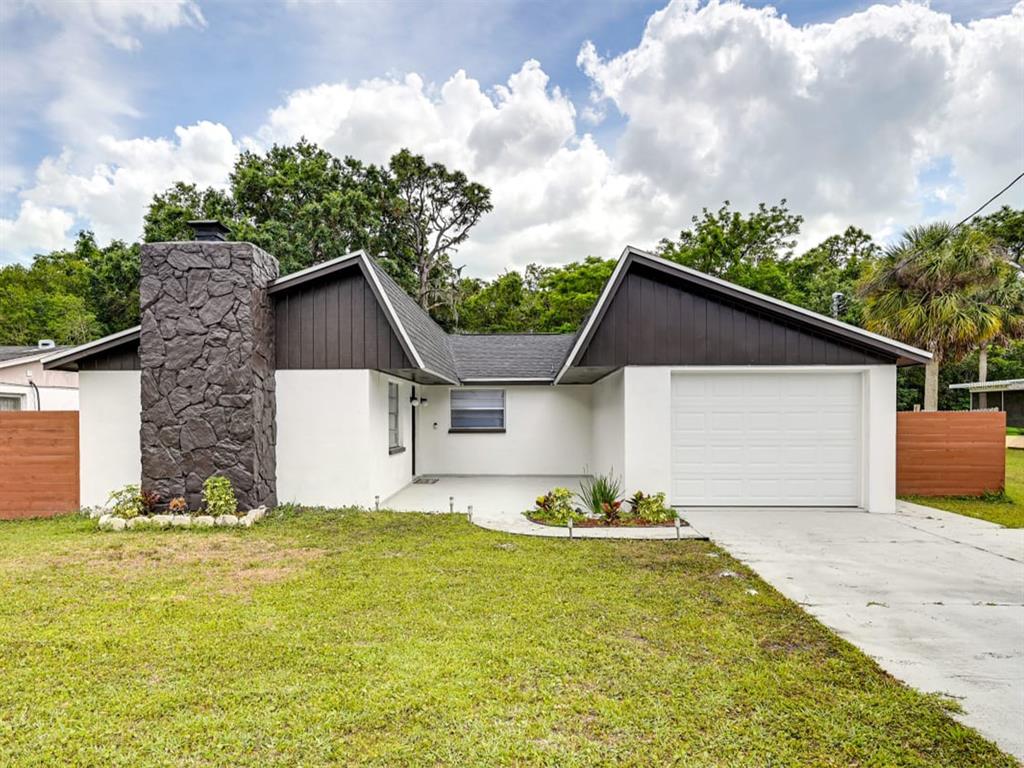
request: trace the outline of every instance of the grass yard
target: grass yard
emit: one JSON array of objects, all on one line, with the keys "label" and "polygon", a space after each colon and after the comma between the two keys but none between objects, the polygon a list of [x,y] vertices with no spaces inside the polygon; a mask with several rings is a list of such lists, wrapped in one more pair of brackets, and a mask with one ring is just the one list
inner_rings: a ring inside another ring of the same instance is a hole
[{"label": "grass yard", "polygon": [[950,717],[943,700],[907,689],[711,544],[700,542],[569,541],[509,536],[472,527],[463,517],[333,511],[285,513],[249,530],[157,531],[104,534],[80,516],[0,524],[0,765],[377,766],[594,765],[779,766],[1013,766],[1015,761]]},{"label": "grass yard", "polygon": [[906,497],[908,501],[993,522],[1009,528],[1024,528],[1024,450],[1016,449],[1006,449],[1006,480],[1005,495],[999,498],[941,497]]}]

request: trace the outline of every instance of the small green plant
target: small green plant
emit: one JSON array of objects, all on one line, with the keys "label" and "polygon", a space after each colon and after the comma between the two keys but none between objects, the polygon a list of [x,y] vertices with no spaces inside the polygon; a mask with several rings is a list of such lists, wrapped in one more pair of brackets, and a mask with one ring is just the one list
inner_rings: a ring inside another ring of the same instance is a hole
[{"label": "small green plant", "polygon": [[127,485],[119,489],[112,491],[108,497],[107,504],[112,515],[128,519],[136,517],[145,513],[146,509],[143,495],[138,485]]},{"label": "small green plant", "polygon": [[187,503],[184,497],[178,496],[170,500],[168,504],[168,512],[175,515],[187,514],[188,509],[187,507]]},{"label": "small green plant", "polygon": [[584,515],[572,506],[573,493],[568,489],[559,487],[553,489],[546,494],[537,498],[535,509],[526,514],[531,518],[546,523],[557,525],[567,525],[571,518],[574,522],[584,519]]},{"label": "small green plant", "polygon": [[677,513],[666,505],[666,494],[662,492],[654,494],[646,494],[638,490],[629,501],[631,517],[643,523],[654,524],[669,522],[677,518]]},{"label": "small green plant", "polygon": [[204,481],[203,496],[207,514],[215,517],[223,515],[230,515],[235,514],[237,507],[237,502],[234,490],[229,479],[223,476],[211,476]]},{"label": "small green plant", "polygon": [[595,515],[602,518],[609,524],[618,521],[621,505],[622,488],[621,481],[610,474],[606,475],[596,474],[584,478],[580,484],[580,491],[577,496],[581,503]]}]

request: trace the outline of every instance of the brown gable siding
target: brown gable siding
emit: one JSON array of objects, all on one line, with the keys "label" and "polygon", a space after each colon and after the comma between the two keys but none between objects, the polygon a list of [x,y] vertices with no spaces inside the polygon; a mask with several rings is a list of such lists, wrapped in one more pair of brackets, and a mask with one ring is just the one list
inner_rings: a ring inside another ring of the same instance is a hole
[{"label": "brown gable siding", "polygon": [[848,342],[812,332],[753,308],[743,307],[703,291],[698,286],[686,287],[656,271],[634,266],[625,276],[577,364],[581,367],[615,367],[626,365],[843,365],[895,363],[895,357],[886,357]]},{"label": "brown gable siding", "polygon": [[388,370],[409,369],[413,367],[374,292],[358,267],[354,266],[321,280],[304,284],[275,296],[276,312],[276,356],[278,369],[368,369]]},{"label": "brown gable siding", "polygon": [[125,370],[141,370],[139,355],[139,340],[135,338],[118,346],[81,359],[78,363],[77,370],[82,371]]}]

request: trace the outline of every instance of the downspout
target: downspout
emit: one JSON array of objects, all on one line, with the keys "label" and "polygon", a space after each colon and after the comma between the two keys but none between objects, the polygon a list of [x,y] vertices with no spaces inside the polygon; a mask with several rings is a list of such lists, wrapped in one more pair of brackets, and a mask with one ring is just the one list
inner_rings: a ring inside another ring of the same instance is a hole
[{"label": "downspout", "polygon": [[[416,436],[417,432],[416,428],[418,417],[418,408],[414,407],[410,403],[411,415],[411,473],[414,480],[416,476]],[[415,399],[417,397],[415,384],[412,387],[412,398]]]}]

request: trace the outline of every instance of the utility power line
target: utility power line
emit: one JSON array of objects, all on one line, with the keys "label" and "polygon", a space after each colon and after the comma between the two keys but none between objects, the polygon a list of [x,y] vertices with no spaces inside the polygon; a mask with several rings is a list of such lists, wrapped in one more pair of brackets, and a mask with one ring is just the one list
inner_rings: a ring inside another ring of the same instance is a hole
[{"label": "utility power line", "polygon": [[1011,188],[1024,177],[1024,172],[1021,172],[1001,190],[991,197],[977,209],[955,225],[951,231],[956,229],[971,219]]}]

